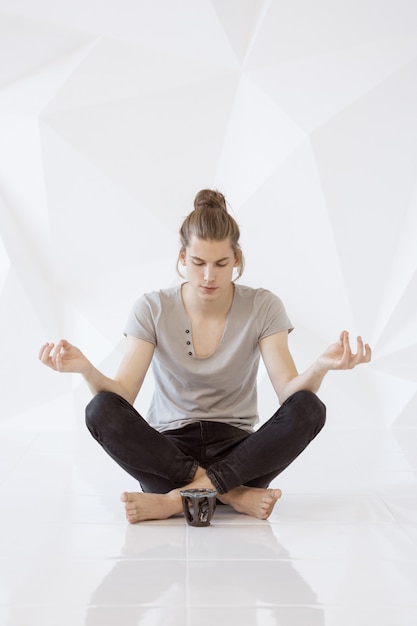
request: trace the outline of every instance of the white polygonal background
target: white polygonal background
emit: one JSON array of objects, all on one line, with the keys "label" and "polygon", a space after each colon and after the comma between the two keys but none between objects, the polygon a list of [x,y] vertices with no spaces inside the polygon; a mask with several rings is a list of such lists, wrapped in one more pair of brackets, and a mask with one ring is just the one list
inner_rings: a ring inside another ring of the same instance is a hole
[{"label": "white polygonal background", "polygon": [[[406,430],[416,428],[417,386],[417,5],[409,0],[314,0],[152,0],[0,0],[0,268],[1,422],[6,428],[77,429],[90,393],[79,377],[55,374],[40,365],[36,357],[41,344],[64,337],[79,346],[107,375],[113,375],[118,363],[124,325],[132,303],[142,292],[175,284],[179,226],[200,187],[216,187],[224,193],[241,228],[246,267],[241,283],[269,288],[281,297],[295,326],[290,347],[301,371],[345,329],[372,343],[373,363],[348,373],[329,373],[319,394],[328,406],[328,428],[389,434],[412,463]],[[276,408],[269,382],[262,368],[259,375],[261,420],[268,418]],[[137,404],[144,413],[153,382],[149,379]]]}]

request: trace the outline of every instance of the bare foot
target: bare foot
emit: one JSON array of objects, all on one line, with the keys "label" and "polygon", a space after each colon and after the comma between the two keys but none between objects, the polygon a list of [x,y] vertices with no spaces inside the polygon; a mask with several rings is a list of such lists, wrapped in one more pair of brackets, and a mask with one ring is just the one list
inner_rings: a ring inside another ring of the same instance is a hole
[{"label": "bare foot", "polygon": [[232,490],[227,493],[220,496],[221,501],[232,506],[237,511],[244,514],[261,519],[267,519],[271,514],[276,503],[282,494],[281,489],[265,489],[246,487],[242,486]]},{"label": "bare foot", "polygon": [[148,520],[153,520],[166,519],[182,512],[182,504],[181,499],[178,495],[173,493],[163,494],[157,494],[137,492],[124,492],[121,496],[121,501],[125,503],[126,516],[129,523],[135,523]]},{"label": "bare foot", "polygon": [[[181,489],[175,489],[165,494],[160,494],[137,492],[122,492],[121,499],[125,504],[126,516],[129,522],[133,524],[141,521],[166,519],[175,515],[183,513],[182,498],[180,494]],[[198,466],[193,483],[183,488],[195,488],[204,487],[213,488],[213,486],[206,476],[206,471]]]}]

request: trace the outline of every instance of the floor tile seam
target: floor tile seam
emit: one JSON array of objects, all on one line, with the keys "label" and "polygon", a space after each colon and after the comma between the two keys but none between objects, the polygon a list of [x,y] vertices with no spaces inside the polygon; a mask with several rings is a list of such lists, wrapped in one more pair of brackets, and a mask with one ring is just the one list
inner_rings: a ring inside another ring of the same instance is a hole
[{"label": "floor tile seam", "polygon": [[[281,558],[277,557],[268,557],[264,558],[256,557],[222,557],[196,556],[170,557],[166,558],[162,557],[105,557],[96,556],[92,557],[72,557],[66,558],[65,555],[58,557],[49,557],[42,554],[42,561],[43,565],[60,563],[66,565],[93,563],[105,563],[109,564],[122,563],[153,563],[151,562],[162,563],[203,564],[216,562],[235,564],[248,563],[252,564],[257,563],[283,563],[288,564],[301,563],[334,564],[343,562],[352,563],[403,563],[413,564],[417,565],[417,558],[391,557],[373,555],[324,557],[302,556]],[[13,555],[9,557],[0,557],[0,564],[5,565],[9,563],[26,563],[31,562],[35,563],[39,562],[39,556],[21,557]]]},{"label": "floor tile seam", "polygon": [[[355,524],[364,525],[398,524],[398,520],[394,519],[390,511],[388,516],[383,519],[367,519],[362,514],[360,518],[336,518],[326,517],[325,519],[321,519],[315,516],[310,518],[302,517],[287,517],[279,519],[276,518],[268,520],[269,525],[274,526],[283,526],[306,525],[357,525]],[[262,525],[258,524],[245,524],[219,523],[213,522],[212,526],[217,528],[234,526],[241,528],[243,526],[252,526],[262,528]]]},{"label": "floor tile seam", "polygon": [[[364,556],[357,556],[353,557],[349,556],[331,557],[311,557],[313,556],[286,558],[275,558],[241,557],[243,558],[234,557],[230,558],[214,557],[192,557],[185,560],[189,563],[211,563],[215,562],[230,563],[281,563],[292,564],[299,563],[334,564],[347,563],[351,564],[358,563],[364,564],[369,563],[412,564],[417,565],[417,558],[402,558],[366,555]],[[171,559],[174,560],[183,560],[181,559]]]},{"label": "floor tile seam", "polygon": [[[307,603],[298,604],[293,602],[276,604],[265,601],[264,604],[258,604],[258,599],[256,602],[250,603],[241,602],[231,603],[226,602],[222,603],[190,602],[180,602],[176,604],[167,603],[163,604],[156,602],[140,602],[110,603],[106,602],[98,604],[81,602],[79,603],[54,603],[48,602],[4,603],[0,602],[0,608],[35,609],[54,608],[58,609],[67,608],[72,608],[76,609],[85,608],[137,608],[142,607],[162,609],[216,608],[259,608],[263,609],[274,608],[322,608],[322,605]],[[344,604],[339,607],[343,608]]]},{"label": "floor tile seam", "polygon": [[417,604],[410,604],[378,603],[377,607],[373,604],[366,605],[360,602],[354,603],[345,602],[307,603],[270,603],[265,600],[265,604],[258,604],[258,602],[250,604],[242,602],[236,603],[221,603],[209,604],[201,603],[197,604],[191,603],[186,605],[185,608],[253,608],[265,610],[268,609],[279,609],[283,608],[288,609],[310,609],[326,611],[331,610],[347,610],[351,609],[364,610],[372,610],[376,611],[387,610],[410,609],[417,610]]},{"label": "floor tile seam", "polygon": [[177,609],[188,608],[187,603],[171,604],[137,603],[129,603],[109,604],[105,603],[101,604],[88,604],[82,602],[78,604],[70,603],[59,603],[55,604],[47,602],[33,603],[0,603],[0,608],[15,609],[43,609],[55,609],[60,610],[65,609],[84,610],[94,608],[100,609],[107,608],[121,609],[126,608],[152,608],[168,610]]},{"label": "floor tile seam", "polygon": [[[126,557],[119,556],[115,557],[102,557],[98,556],[90,557],[75,557],[63,555],[59,557],[47,557],[43,551],[42,555],[32,556],[27,557],[14,555],[7,557],[0,557],[0,565],[4,566],[10,563],[38,563],[41,556],[42,558],[42,566],[56,564],[72,565],[76,564],[95,563],[106,563],[110,564],[131,562],[145,563],[160,562],[164,563],[181,562],[185,564],[191,560],[186,557],[152,558]],[[200,559],[191,559],[199,562]],[[211,561],[212,559],[201,559]]]},{"label": "floor tile seam", "polygon": [[[44,567],[61,564],[66,567],[73,565],[100,564],[147,564],[151,563],[170,564],[176,563],[185,566],[191,566],[218,563],[234,565],[250,564],[254,566],[264,564],[285,564],[289,565],[306,564],[313,564],[325,566],[347,563],[351,565],[379,564],[389,564],[390,566],[411,565],[417,566],[417,558],[401,558],[367,555],[348,557],[344,556],[336,557],[314,557],[308,556],[304,557],[282,558],[234,557],[230,558],[224,557],[182,557],[162,558],[97,557],[55,558],[42,557],[42,563]],[[0,559],[1,566],[7,571],[7,565],[11,563],[16,564],[39,563],[39,557],[29,557],[12,555]]]},{"label": "floor tile seam", "polygon": [[[399,603],[395,604],[391,603],[387,604],[379,603],[377,608],[374,604],[363,604],[363,602],[344,603],[326,602],[325,604],[319,603],[272,603],[266,601],[260,604],[257,602],[263,602],[258,600],[253,603],[238,602],[234,603],[204,603],[190,602],[175,604],[133,603],[115,604],[99,604],[69,605],[73,608],[96,608],[100,609],[107,608],[147,608],[167,610],[211,609],[222,609],[226,608],[241,609],[272,610],[270,609],[306,609],[326,612],[330,610],[357,610],[366,611],[396,610],[408,609],[417,610],[417,604]],[[28,605],[28,608],[45,607],[51,607],[62,608],[62,605]]]},{"label": "floor tile seam", "polygon": [[248,608],[265,611],[264,610],[280,608],[309,609],[317,610],[317,608],[322,608],[322,606],[317,604],[300,604],[288,603],[272,604],[265,601],[265,604],[258,604],[258,600],[256,603],[247,603],[243,602],[229,603],[217,603],[213,604],[199,603],[188,603],[182,608],[191,609],[223,609],[227,608],[242,609],[250,609]]},{"label": "floor tile seam", "polygon": [[[404,515],[398,517],[393,511],[388,511],[391,519],[371,520],[362,519],[322,520],[314,518],[308,520],[295,518],[291,519],[271,521],[271,525],[275,528],[294,528],[295,524],[298,528],[319,527],[345,527],[349,526],[362,527],[372,527],[395,526],[399,527],[404,524],[415,524],[415,519],[404,520]],[[102,529],[107,527],[118,526],[123,528],[124,522],[95,520],[82,520],[77,519],[64,522],[59,518],[60,512],[55,516],[34,519],[30,521],[30,526],[34,528],[63,526],[70,527],[98,527]],[[3,526],[16,523],[16,513],[11,513],[9,509],[13,507],[9,502],[8,506],[0,507],[0,511]],[[243,527],[248,529],[250,524],[245,525],[237,524],[222,524],[221,526],[213,523],[213,528],[217,528],[219,531],[234,526],[240,529]],[[147,525],[146,528],[180,528],[181,524],[170,524],[158,525]],[[0,496],[8,495],[7,492],[3,492],[0,487]],[[259,525],[253,525],[256,529],[260,527]]]},{"label": "floor tile seam", "polygon": [[[146,607],[159,609],[182,608],[186,609],[195,607],[200,608],[219,608],[228,607],[239,608],[252,607],[259,608],[259,605],[254,603],[209,603],[194,603],[182,602],[176,605],[156,603],[133,603],[129,602],[116,604],[104,602],[99,604],[95,603],[82,603],[78,604],[70,603],[36,602],[12,603],[8,602],[4,603],[0,602],[0,608],[16,608],[20,609],[33,608],[53,608],[62,609],[63,606],[67,608],[107,608],[138,607],[146,606]],[[316,604],[301,603],[303,604],[287,603],[273,604],[267,603],[260,608],[280,607],[307,608],[317,608]]]},{"label": "floor tile seam", "polygon": [[[392,517],[392,519],[379,521],[373,520],[352,520],[348,521],[310,520],[286,521],[276,522],[270,525],[278,526],[285,531],[289,529],[293,531],[295,526],[299,527],[304,530],[307,527],[334,529],[351,527],[353,529],[360,529],[364,527],[375,528],[387,527],[391,529],[398,528],[406,532],[404,526],[408,523]],[[57,528],[90,529],[96,527],[103,529],[118,531],[125,530],[129,528],[124,522],[115,522],[63,521],[47,520],[46,522],[33,520],[30,524],[31,529],[35,530],[43,528]],[[181,528],[188,530],[187,525],[173,524],[146,524],[143,528],[161,529],[162,528]],[[217,531],[229,530],[234,526],[240,529],[242,525],[238,524],[213,524],[211,527]],[[245,526],[253,526],[254,530],[261,527],[259,524],[249,524]],[[187,540],[191,539],[188,532]],[[408,524],[414,524],[411,520]],[[140,528],[139,525],[134,528]],[[202,532],[197,529],[196,532]]]},{"label": "floor tile seam", "polygon": [[352,601],[344,601],[332,600],[324,602],[318,601],[297,603],[293,601],[285,602],[273,602],[258,599],[253,602],[246,603],[244,602],[221,602],[209,603],[202,601],[201,603],[191,602],[187,603],[186,607],[204,607],[208,608],[239,607],[249,607],[266,609],[269,608],[293,608],[295,609],[310,608],[326,610],[331,609],[344,610],[348,609],[373,610],[377,611],[382,610],[395,610],[401,608],[417,610],[417,603],[405,602],[384,602],[383,600],[376,605],[374,603],[364,604],[362,600]]},{"label": "floor tile seam", "polygon": [[294,528],[294,525],[307,526],[338,526],[336,527],[345,526],[379,526],[383,525],[388,526],[399,526],[398,522],[390,516],[390,519],[378,520],[373,519],[369,520],[364,519],[344,521],[329,519],[322,520],[312,519],[301,519],[296,521],[292,520],[283,520],[275,522],[270,522],[275,526],[279,526],[282,528],[288,527],[289,528]]}]

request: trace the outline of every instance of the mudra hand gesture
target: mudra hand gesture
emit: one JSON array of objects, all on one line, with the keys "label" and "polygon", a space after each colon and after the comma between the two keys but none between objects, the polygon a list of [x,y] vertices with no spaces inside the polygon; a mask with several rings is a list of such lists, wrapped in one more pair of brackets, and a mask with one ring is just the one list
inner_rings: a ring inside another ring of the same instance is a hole
[{"label": "mudra hand gesture", "polygon": [[55,345],[54,343],[47,343],[43,345],[39,353],[39,360],[44,364],[54,370],[59,372],[76,373],[84,374],[91,366],[91,363],[78,348],[74,346],[64,339]]},{"label": "mudra hand gesture", "polygon": [[371,359],[371,349],[369,344],[365,344],[360,336],[357,337],[357,344],[356,353],[352,353],[349,338],[349,333],[346,331],[342,331],[338,342],[333,344],[317,359],[317,363],[326,370],[343,370],[352,369],[356,366],[363,363],[368,363]]}]

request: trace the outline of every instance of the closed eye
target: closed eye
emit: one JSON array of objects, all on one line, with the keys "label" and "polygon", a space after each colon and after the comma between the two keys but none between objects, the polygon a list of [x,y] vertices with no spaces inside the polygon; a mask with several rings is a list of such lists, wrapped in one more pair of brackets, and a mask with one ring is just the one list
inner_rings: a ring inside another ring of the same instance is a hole
[{"label": "closed eye", "polygon": [[[207,263],[203,260],[197,257],[191,257],[192,259],[193,264],[197,266],[202,266],[206,264]],[[214,264],[219,267],[226,267],[228,264],[230,259],[228,258],[223,258],[225,259],[221,259]]]},{"label": "closed eye", "polygon": [[[206,264],[203,262],[198,262],[194,260],[193,259],[193,264],[197,266],[202,266]],[[225,267],[227,266],[227,262],[225,263],[216,263],[216,266],[219,267]]]}]

